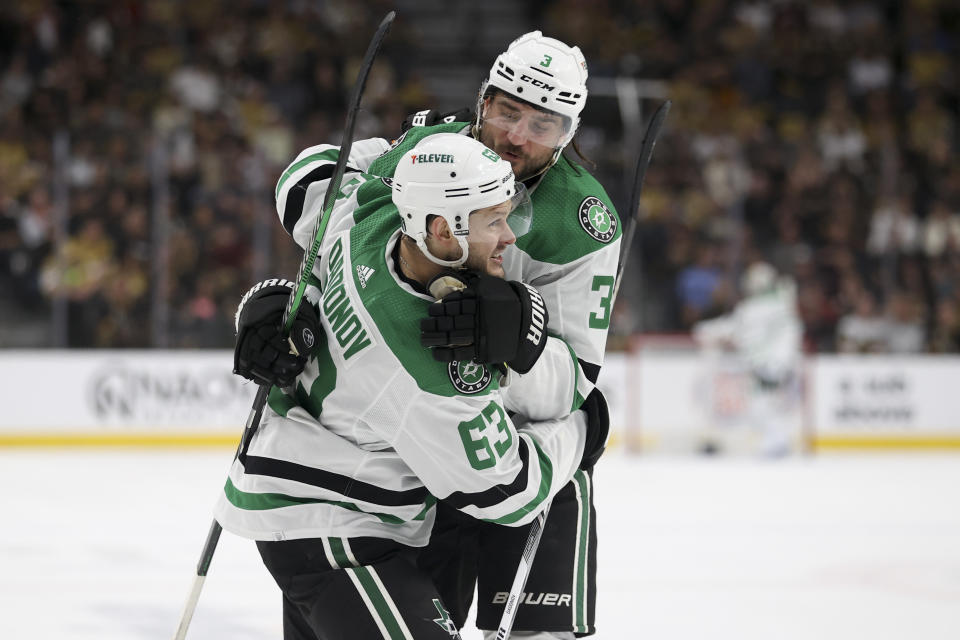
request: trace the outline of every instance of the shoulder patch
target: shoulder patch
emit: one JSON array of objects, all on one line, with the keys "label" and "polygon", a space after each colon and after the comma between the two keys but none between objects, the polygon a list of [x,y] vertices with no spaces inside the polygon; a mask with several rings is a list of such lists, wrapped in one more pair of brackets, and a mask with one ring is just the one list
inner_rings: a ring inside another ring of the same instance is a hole
[{"label": "shoulder patch", "polygon": [[448,373],[451,381],[457,390],[464,394],[470,395],[478,393],[486,388],[492,380],[492,376],[488,368],[484,365],[476,363],[472,361],[453,361],[448,364]]},{"label": "shoulder patch", "polygon": [[578,213],[581,226],[590,236],[603,243],[609,243],[616,233],[618,225],[618,221],[616,217],[598,197],[590,196],[582,201]]},{"label": "shoulder patch", "polygon": [[393,183],[393,179],[390,177],[380,177],[380,179],[384,185],[391,189],[392,191]]}]

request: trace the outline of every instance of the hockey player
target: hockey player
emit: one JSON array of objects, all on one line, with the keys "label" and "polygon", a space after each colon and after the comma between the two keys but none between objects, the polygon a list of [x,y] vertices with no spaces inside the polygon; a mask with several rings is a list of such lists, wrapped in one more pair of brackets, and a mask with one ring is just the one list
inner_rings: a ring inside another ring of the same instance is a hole
[{"label": "hockey player", "polygon": [[[273,387],[258,431],[233,465],[215,516],[226,530],[258,541],[259,552],[284,595],[284,637],[288,640],[459,637],[429,577],[414,565],[412,550],[428,543],[437,497],[474,518],[515,527],[529,522],[570,478],[581,463],[587,431],[584,417],[516,423],[507,415],[500,373],[482,362],[504,362],[513,370],[528,371],[554,341],[573,359],[563,342],[541,332],[548,315],[534,288],[500,279],[502,253],[516,239],[510,225],[529,216],[529,198],[522,184],[514,181],[511,165],[478,142],[459,135],[442,134],[425,137],[400,162],[390,182],[365,174],[349,174],[331,215],[306,305],[297,315],[293,338],[310,356],[289,388]],[[481,362],[438,363],[417,341],[415,329],[434,299],[426,287],[452,268],[469,267],[471,288],[486,295],[474,300],[462,295],[462,305],[476,304],[476,322],[461,342],[490,344]],[[285,348],[260,328],[278,324],[290,289],[280,281],[266,281],[247,293],[238,312],[237,369],[270,375]],[[553,418],[568,417],[578,391],[578,380],[554,378],[552,406],[568,405]],[[518,380],[518,393],[507,409],[537,413],[540,400]],[[282,379],[294,365],[286,362]]]},{"label": "hockey player", "polygon": [[[747,401],[747,417],[750,434],[759,438],[758,451],[761,455],[775,457],[789,453],[794,445],[798,405],[795,401],[800,375],[803,327],[797,310],[795,282],[788,276],[779,275],[774,267],[763,261],[755,261],[745,271],[741,280],[741,289],[744,296],[730,314],[697,323],[693,330],[694,339],[705,349],[718,348],[733,352],[746,363],[751,380]],[[721,439],[721,431],[717,429],[705,443],[705,450],[713,452],[727,448],[736,449],[733,432]]]},{"label": "hockey player", "polygon": [[[399,163],[423,137],[447,131],[477,138],[508,161],[529,190],[536,213],[531,230],[503,252],[503,265],[508,278],[537,286],[551,315],[550,330],[563,337],[576,359],[564,361],[558,354],[542,360],[528,376],[552,365],[561,380],[571,375],[595,383],[603,361],[621,236],[620,222],[605,190],[590,174],[561,153],[574,137],[586,99],[587,66],[580,50],[534,31],[518,38],[495,60],[478,96],[476,120],[469,122],[440,117],[436,112],[422,112],[413,117],[413,126],[392,144],[380,138],[354,143],[349,166],[390,177]],[[535,561],[514,626],[514,637],[566,638],[593,633],[596,591],[596,527],[591,470],[603,449],[587,459],[572,480],[554,499],[541,543],[549,550],[549,561]],[[456,510],[441,502],[430,545],[421,556],[421,565],[431,573],[458,624],[464,623],[477,585],[478,589],[478,627],[488,630],[496,629],[526,540],[527,528],[514,529],[483,524],[460,516]],[[277,185],[277,208],[285,228],[302,247],[306,245],[313,218],[337,158],[337,147],[320,145],[304,150],[286,170]],[[598,389],[575,398],[571,420],[587,417],[595,433],[608,428],[607,404]],[[550,384],[549,375],[539,374],[541,395]],[[553,394],[543,395],[542,412]]]}]

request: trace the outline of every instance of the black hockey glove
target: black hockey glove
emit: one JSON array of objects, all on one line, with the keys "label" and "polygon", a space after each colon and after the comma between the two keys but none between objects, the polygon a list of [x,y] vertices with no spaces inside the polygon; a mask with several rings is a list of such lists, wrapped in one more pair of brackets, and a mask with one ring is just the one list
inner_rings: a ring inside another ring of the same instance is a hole
[{"label": "black hockey glove", "polygon": [[606,400],[598,388],[594,388],[579,409],[586,413],[587,423],[587,430],[583,456],[581,460],[580,469],[589,470],[595,465],[604,452],[609,432],[609,413]]},{"label": "black hockey glove", "polygon": [[518,373],[526,373],[531,369],[544,350],[547,340],[546,329],[549,316],[542,298],[535,288],[516,281],[509,281],[483,274],[464,274],[466,288],[449,294],[431,305],[428,317],[421,319],[421,345],[432,348],[433,358],[441,362],[468,361],[489,364],[505,363]]},{"label": "black hockey glove", "polygon": [[469,108],[464,108],[457,110],[442,114],[437,110],[423,110],[410,115],[405,119],[401,127],[401,133],[407,132],[410,128],[420,126],[430,126],[440,124],[456,122],[472,122],[476,119],[473,111]]},{"label": "black hockey glove", "polygon": [[292,325],[289,340],[284,336],[281,326],[283,314],[294,283],[284,279],[268,279],[253,286],[244,296],[236,314],[236,328],[237,332],[234,357],[234,373],[259,384],[289,386],[302,371],[321,330],[319,319],[313,306],[306,300],[300,305]]}]

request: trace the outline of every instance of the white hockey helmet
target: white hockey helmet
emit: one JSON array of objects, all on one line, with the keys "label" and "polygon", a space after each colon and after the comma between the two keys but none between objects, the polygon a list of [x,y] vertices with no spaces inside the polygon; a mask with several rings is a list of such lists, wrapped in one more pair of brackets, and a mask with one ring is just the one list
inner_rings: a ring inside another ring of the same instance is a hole
[{"label": "white hockey helmet", "polygon": [[755,262],[747,268],[741,279],[741,288],[745,296],[751,296],[760,295],[773,289],[777,281],[777,270],[767,262]]},{"label": "white hockey helmet", "polygon": [[[467,136],[451,133],[438,133],[426,137],[400,158],[392,180],[392,199],[401,218],[403,233],[415,240],[420,250],[434,263],[449,267],[460,267],[468,257],[469,214],[473,211],[511,201],[511,211],[507,221],[517,237],[528,231],[532,215],[532,206],[524,185],[515,180],[511,165],[480,142]],[[459,259],[445,260],[433,255],[426,245],[429,216],[440,216],[446,220],[462,251]]]},{"label": "white hockey helmet", "polygon": [[572,139],[580,123],[580,114],[584,108],[587,96],[586,82],[588,75],[585,59],[578,47],[571,47],[558,40],[543,36],[540,31],[533,31],[520,36],[509,45],[506,51],[496,58],[485,81],[481,85],[478,99],[476,128],[482,126],[483,101],[493,87],[532,105],[564,116],[567,127],[565,135],[559,141],[555,158]]}]

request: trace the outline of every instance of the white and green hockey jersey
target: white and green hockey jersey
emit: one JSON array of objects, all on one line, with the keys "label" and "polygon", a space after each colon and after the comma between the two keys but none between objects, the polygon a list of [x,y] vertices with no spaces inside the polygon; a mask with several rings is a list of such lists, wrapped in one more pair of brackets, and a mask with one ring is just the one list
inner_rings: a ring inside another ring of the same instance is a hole
[{"label": "white and green hockey jersey", "polygon": [[[499,377],[486,367],[472,363],[439,364],[418,342],[418,326],[432,300],[398,277],[392,250],[401,235],[387,180],[351,173],[346,179],[330,219],[308,293],[316,305],[324,331],[294,389],[272,389],[259,430],[235,462],[215,510],[215,517],[226,530],[256,540],[376,536],[419,547],[427,543],[438,498],[474,517],[506,525],[524,525],[572,477],[582,454],[586,430],[583,419],[569,420],[568,409],[542,421],[515,425],[504,409]],[[576,380],[568,377],[565,392],[568,408],[577,394]],[[568,368],[573,352],[565,347]]]},{"label": "white and green hockey jersey", "polygon": [[[619,218],[604,189],[591,175],[563,156],[532,188],[531,197],[535,212],[531,229],[503,254],[507,279],[523,281],[536,287],[544,298],[550,315],[549,329],[552,334],[561,336],[580,360],[577,375],[583,377],[581,401],[592,388],[602,365],[612,310],[612,300],[622,232]],[[330,145],[320,145],[304,150],[281,176],[276,189],[277,209],[285,228],[302,247],[309,234],[338,155],[338,148]],[[444,132],[469,134],[469,124],[461,122],[412,128],[393,144],[378,138],[356,142],[352,148],[348,166],[379,176],[392,177],[400,157],[428,135]],[[538,364],[534,371],[545,368]]]}]

